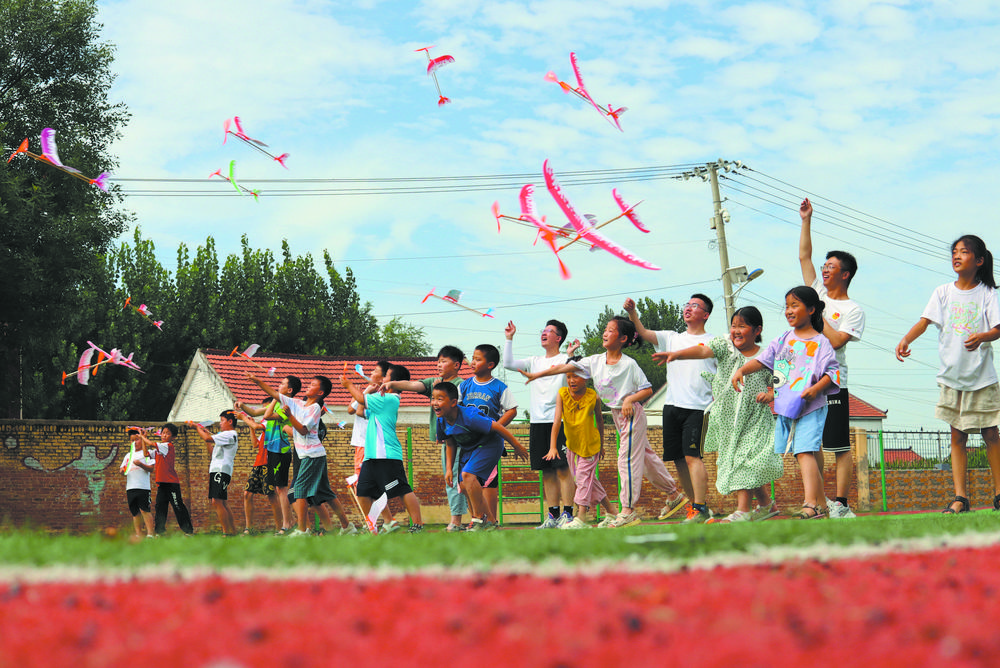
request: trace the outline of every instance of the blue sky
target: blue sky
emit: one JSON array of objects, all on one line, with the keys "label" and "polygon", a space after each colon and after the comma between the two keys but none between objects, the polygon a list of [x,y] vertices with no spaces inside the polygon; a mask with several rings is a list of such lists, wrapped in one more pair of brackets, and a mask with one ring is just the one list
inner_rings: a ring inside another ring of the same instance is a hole
[{"label": "blue sky", "polygon": [[[516,356],[540,353],[537,334],[548,317],[563,319],[577,336],[607,304],[618,308],[626,296],[684,301],[696,290],[720,302],[708,331],[725,333],[718,251],[711,244],[712,201],[708,183],[663,178],[638,180],[621,173],[587,185],[561,181],[577,210],[608,219],[617,211],[610,190],[617,186],[628,201],[645,200],[637,211],[652,233],[644,235],[623,221],[605,229],[609,237],[663,270],[634,269],[602,251],[567,250],[562,255],[574,277],[560,281],[554,259],[528,229],[506,224],[498,235],[490,206],[516,214],[518,186],[534,181],[538,208],[554,222],[561,215],[542,187],[541,164],[549,158],[557,174],[740,160],[753,169],[723,182],[731,264],[766,270],[737,299],[764,311],[766,340],[786,329],[778,303],[799,282],[797,202],[807,194],[814,200],[815,255],[836,246],[856,253],[861,267],[850,292],[868,311],[867,337],[849,348],[852,391],[889,412],[889,425],[941,428],[934,420],[936,336],[927,333],[904,365],[890,351],[918,317],[935,286],[953,279],[947,247],[960,233],[975,232],[995,247],[991,192],[998,179],[999,53],[993,48],[1000,21],[999,2],[702,2],[489,2],[438,0],[423,2],[174,2],[168,3],[100,2],[103,37],[117,45],[113,98],[127,103],[133,117],[114,150],[121,163],[115,176],[146,237],[154,240],[165,266],[172,268],[178,243],[197,246],[211,233],[222,253],[235,251],[244,232],[253,246],[278,250],[284,237],[296,253],[330,251],[339,268],[352,267],[360,292],[383,322],[397,314],[424,329],[434,349],[451,342],[468,351],[482,341],[501,345],[507,319],[517,323]],[[279,180],[457,177],[532,174],[533,178],[498,180],[502,187],[471,190],[468,178],[435,183],[455,186],[437,193],[327,195],[315,191],[372,185]],[[621,134],[578,100],[542,78],[548,70],[572,82],[569,52],[576,51],[590,92],[598,103],[628,106]],[[238,142],[222,143],[222,121],[239,114],[249,134],[290,155],[287,171]],[[169,180],[202,179],[235,158],[237,179],[262,191],[259,202],[235,195],[228,185]],[[496,310],[493,321],[422,298],[432,288],[464,290],[463,304]],[[439,109],[420,46],[456,59],[438,72],[441,89],[454,102]]]}]

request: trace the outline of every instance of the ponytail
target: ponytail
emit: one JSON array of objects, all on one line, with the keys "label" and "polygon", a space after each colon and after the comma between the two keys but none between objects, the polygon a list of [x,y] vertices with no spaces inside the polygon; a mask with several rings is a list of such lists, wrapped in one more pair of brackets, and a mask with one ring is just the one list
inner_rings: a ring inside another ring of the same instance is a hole
[{"label": "ponytail", "polygon": [[615,316],[612,320],[615,322],[620,336],[626,337],[626,341],[623,346],[624,349],[634,345],[638,346],[642,344],[642,340],[636,330],[635,326],[628,317],[620,316]]},{"label": "ponytail", "polygon": [[810,287],[802,285],[791,289],[786,293],[785,297],[792,295],[801,302],[808,308],[813,308],[814,310],[810,318],[810,324],[817,332],[822,333],[824,326],[823,311],[826,304],[819,297],[817,291]]},{"label": "ponytail", "polygon": [[982,263],[977,269],[976,276],[976,280],[986,285],[991,288],[996,289],[996,283],[993,271],[993,258],[992,254],[986,247],[985,243],[979,236],[971,235],[963,235],[953,242],[951,246],[951,251],[954,252],[955,248],[959,242],[963,243],[967,249],[969,249],[977,260],[982,259]]}]

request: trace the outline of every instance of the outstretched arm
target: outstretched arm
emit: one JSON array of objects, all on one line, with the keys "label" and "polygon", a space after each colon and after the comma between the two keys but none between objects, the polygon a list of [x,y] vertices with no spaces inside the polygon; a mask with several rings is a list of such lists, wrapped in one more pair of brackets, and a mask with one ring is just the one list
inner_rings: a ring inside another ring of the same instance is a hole
[{"label": "outstretched arm", "polygon": [[[390,391],[398,391],[396,392],[407,391],[422,394],[426,394],[426,389],[423,383],[419,381],[385,381],[379,388],[379,392],[383,393]],[[363,401],[358,401],[359,405],[363,405]]]},{"label": "outstretched arm", "polygon": [[247,372],[247,378],[256,384],[273,399],[280,402],[280,396],[276,389],[275,389],[270,386],[260,378],[250,372]]},{"label": "outstretched arm", "polygon": [[761,370],[765,368],[763,364],[758,360],[754,359],[746,363],[734,372],[731,383],[734,389],[738,392],[742,391],[743,380],[744,376]]},{"label": "outstretched arm", "polygon": [[541,377],[563,374],[572,371],[577,370],[577,367],[571,364],[562,364],[560,365],[555,365],[542,371],[529,373],[523,370],[519,370],[521,374],[527,378],[526,384]]},{"label": "outstretched arm", "polygon": [[895,354],[898,360],[902,362],[905,358],[910,356],[911,352],[908,347],[926,331],[927,327],[931,324],[930,320],[922,317],[903,337],[897,345],[895,349]]},{"label": "outstretched arm", "polygon": [[653,360],[659,365],[679,360],[702,359],[708,359],[714,357],[714,352],[710,347],[703,345],[698,345],[677,351],[652,353]]},{"label": "outstretched arm", "polygon": [[516,458],[527,461],[528,457],[528,452],[520,443],[517,439],[506,427],[495,421],[493,421],[491,427],[492,431],[499,433],[514,449]]},{"label": "outstretched arm", "polygon": [[645,328],[641,322],[636,311],[636,306],[633,299],[627,298],[624,303],[623,307],[627,314],[631,322],[635,325],[637,334],[645,341],[655,346],[657,342],[655,331]]},{"label": "outstretched arm", "polygon": [[812,259],[811,224],[811,219],[813,211],[811,203],[807,197],[802,203],[799,211],[801,219],[801,226],[799,248],[799,258],[803,280],[806,285],[811,285],[815,281],[817,274]]}]

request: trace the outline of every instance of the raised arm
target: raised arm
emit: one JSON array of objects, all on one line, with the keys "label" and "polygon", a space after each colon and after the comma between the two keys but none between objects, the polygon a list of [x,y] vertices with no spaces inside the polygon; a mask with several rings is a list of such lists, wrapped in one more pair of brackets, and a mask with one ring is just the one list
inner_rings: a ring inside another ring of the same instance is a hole
[{"label": "raised arm", "polygon": [[264,415],[267,409],[266,405],[258,408],[250,406],[243,402],[237,401],[233,403],[235,411],[241,411],[252,417],[259,417]]},{"label": "raised arm", "polygon": [[505,337],[505,342],[502,354],[502,364],[505,369],[516,371],[528,370],[528,363],[524,360],[515,360],[513,356],[512,341],[513,337],[516,332],[516,328],[512,321],[509,321],[504,331]]},{"label": "raised arm", "polygon": [[280,396],[276,389],[273,388],[257,376],[250,372],[247,372],[247,378],[256,384],[273,399],[280,402]]},{"label": "raised arm", "polygon": [[635,325],[637,334],[645,341],[655,346],[657,342],[655,331],[645,328],[641,322],[636,311],[634,299],[628,298],[624,302],[623,307],[627,314],[631,322]]},{"label": "raised arm", "polygon": [[811,224],[811,219],[813,211],[811,203],[807,197],[802,203],[799,210],[801,221],[801,226],[799,248],[799,259],[803,280],[805,285],[811,285],[815,281],[817,274],[812,259]]},{"label": "raised arm", "polygon": [[714,352],[710,347],[703,345],[696,345],[682,350],[669,352],[657,352],[652,355],[653,359],[659,365],[679,360],[704,359],[714,358]]},{"label": "raised arm", "polygon": [[341,379],[341,384],[351,395],[353,399],[358,405],[360,407],[366,406],[365,397],[364,393],[350,380],[346,374],[342,374]]}]

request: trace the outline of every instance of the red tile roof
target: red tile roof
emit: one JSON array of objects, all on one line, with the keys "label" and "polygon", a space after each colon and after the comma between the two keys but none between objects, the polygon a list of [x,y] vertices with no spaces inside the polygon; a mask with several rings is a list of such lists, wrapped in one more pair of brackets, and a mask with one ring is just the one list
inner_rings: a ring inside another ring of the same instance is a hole
[{"label": "red tile roof", "polygon": [[887,464],[896,463],[906,463],[923,460],[923,458],[913,451],[911,447],[904,449],[886,449],[883,451],[884,459]]},{"label": "red tile roof", "polygon": [[[350,404],[350,394],[339,383],[345,362],[355,384],[363,385],[364,380],[354,372],[355,365],[360,363],[368,375],[378,358],[341,356],[327,357],[303,355],[257,353],[251,358],[230,355],[230,351],[206,349],[204,353],[208,362],[239,401],[254,404],[262,404],[265,394],[245,376],[248,371],[264,377],[272,367],[276,370],[272,380],[274,387],[285,375],[295,375],[304,381],[316,375],[328,376],[333,383],[333,390],[324,403],[329,406]],[[387,361],[405,366],[410,372],[412,381],[437,376],[437,357],[422,357],[418,358],[391,358]],[[428,406],[428,398],[414,393],[406,392],[401,395],[401,406]],[[464,367],[459,375],[464,378],[472,375]]]}]

